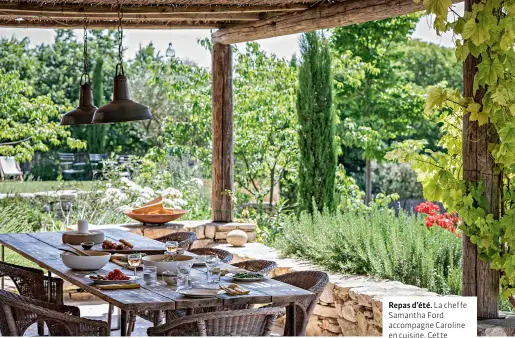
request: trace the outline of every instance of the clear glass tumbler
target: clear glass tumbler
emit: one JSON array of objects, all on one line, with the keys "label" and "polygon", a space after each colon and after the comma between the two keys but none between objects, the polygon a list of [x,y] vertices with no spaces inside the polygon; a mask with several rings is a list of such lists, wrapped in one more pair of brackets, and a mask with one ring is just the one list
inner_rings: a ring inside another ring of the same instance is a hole
[{"label": "clear glass tumbler", "polygon": [[143,281],[144,279],[146,285],[152,285],[157,284],[157,268],[154,266],[144,266],[143,271]]}]

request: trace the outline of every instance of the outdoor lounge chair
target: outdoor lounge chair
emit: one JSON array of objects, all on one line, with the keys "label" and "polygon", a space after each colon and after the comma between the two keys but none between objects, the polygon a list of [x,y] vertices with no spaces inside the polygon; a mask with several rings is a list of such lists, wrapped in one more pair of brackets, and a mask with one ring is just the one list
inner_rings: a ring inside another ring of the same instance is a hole
[{"label": "outdoor lounge chair", "polygon": [[76,162],[75,155],[72,153],[58,153],[60,170],[64,180],[70,180],[77,179],[82,177],[85,171],[84,167],[85,167],[86,163],[82,162]]},{"label": "outdoor lounge chair", "polygon": [[0,179],[2,180],[6,180],[8,176],[9,177],[19,178],[21,182],[22,180],[23,182],[23,174],[18,163],[16,162],[15,158],[10,156],[6,157],[7,156],[0,156]]}]

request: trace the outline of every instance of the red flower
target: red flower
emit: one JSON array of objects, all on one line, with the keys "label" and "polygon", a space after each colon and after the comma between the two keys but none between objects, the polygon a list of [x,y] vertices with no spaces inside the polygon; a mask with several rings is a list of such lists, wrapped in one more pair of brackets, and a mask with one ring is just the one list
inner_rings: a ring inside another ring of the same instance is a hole
[{"label": "red flower", "polygon": [[415,212],[426,214],[425,224],[428,229],[434,226],[434,224],[455,234],[459,238],[461,238],[461,234],[457,232],[457,224],[459,223],[459,219],[456,212],[439,214],[440,208],[437,204],[428,201],[418,204],[415,208]]}]

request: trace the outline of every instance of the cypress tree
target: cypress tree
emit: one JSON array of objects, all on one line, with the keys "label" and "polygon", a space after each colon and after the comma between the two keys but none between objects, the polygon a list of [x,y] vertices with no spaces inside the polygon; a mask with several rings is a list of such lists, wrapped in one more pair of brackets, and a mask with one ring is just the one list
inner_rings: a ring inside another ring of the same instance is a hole
[{"label": "cypress tree", "polygon": [[[106,138],[109,125],[103,124],[101,125],[91,125],[87,126],[87,142],[88,152],[91,154],[101,154],[105,152]],[[96,107],[100,107],[105,103],[103,87],[103,59],[99,56],[95,62],[95,66],[93,72],[92,84],[93,88],[93,100]]]},{"label": "cypress tree", "polygon": [[321,210],[325,207],[332,211],[336,209],[334,192],[336,165],[335,130],[335,119],[332,107],[332,92],[331,59],[329,46],[326,38],[320,32],[310,32],[302,34],[299,41],[301,54],[301,62],[299,66],[299,85],[296,104],[299,126],[298,142],[300,151],[299,168],[299,211],[306,210],[313,213],[313,200],[317,209]]}]

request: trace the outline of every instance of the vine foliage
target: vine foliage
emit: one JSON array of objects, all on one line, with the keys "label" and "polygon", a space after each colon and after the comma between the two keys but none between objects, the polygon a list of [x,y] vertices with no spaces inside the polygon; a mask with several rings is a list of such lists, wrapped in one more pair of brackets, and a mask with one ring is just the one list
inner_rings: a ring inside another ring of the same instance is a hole
[{"label": "vine foliage", "polygon": [[[434,201],[442,201],[447,209],[457,211],[462,221],[460,228],[478,248],[479,257],[501,272],[501,283],[504,297],[515,295],[515,190],[512,185],[515,169],[515,0],[482,0],[473,5],[471,12],[465,12],[462,17],[451,8],[452,0],[423,0],[426,11],[435,17],[434,26],[439,33],[450,31],[456,36],[456,58],[463,63],[470,54],[478,59],[477,72],[474,78],[473,92],[482,91],[484,95],[481,102],[475,102],[472,97],[464,97],[459,90],[436,86],[428,89],[425,107],[425,114],[438,114],[444,135],[438,144],[446,151],[438,152],[423,150],[424,144],[419,141],[405,141],[387,155],[388,159],[410,163],[417,173],[427,199]],[[476,121],[481,126],[488,124],[490,130],[497,134],[496,141],[488,143],[488,155],[493,160],[494,172],[502,177],[500,210],[494,214],[490,212],[483,182],[473,183],[464,179],[462,151],[463,117],[470,113],[469,121]],[[450,10],[454,15],[448,15]]]}]

